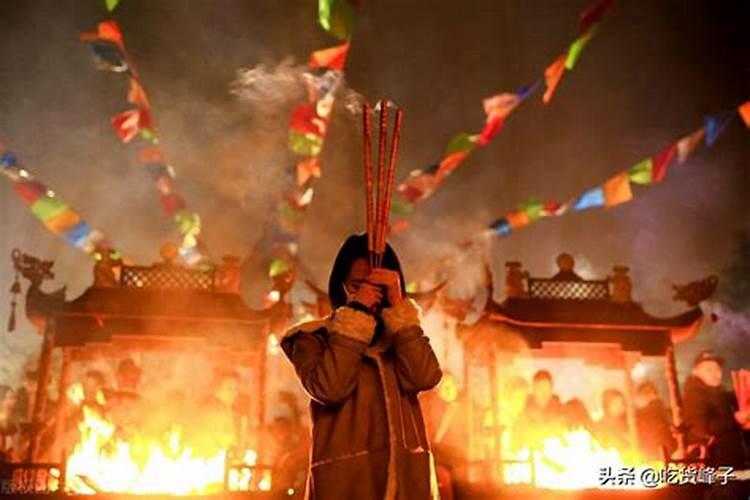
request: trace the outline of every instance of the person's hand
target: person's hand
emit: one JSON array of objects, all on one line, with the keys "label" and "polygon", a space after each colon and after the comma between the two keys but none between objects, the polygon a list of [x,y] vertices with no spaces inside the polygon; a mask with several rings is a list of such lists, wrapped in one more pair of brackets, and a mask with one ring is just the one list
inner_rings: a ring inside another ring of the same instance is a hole
[{"label": "person's hand", "polygon": [[404,298],[402,292],[400,276],[398,272],[389,269],[377,268],[378,269],[373,269],[366,279],[370,283],[385,288],[386,297],[391,307],[393,307],[400,303]]},{"label": "person's hand", "polygon": [[357,289],[356,292],[349,299],[362,305],[373,311],[374,311],[378,305],[382,302],[383,292],[380,286],[367,282],[363,282]]},{"label": "person's hand", "polygon": [[735,412],[734,416],[736,421],[740,426],[747,427],[750,423],[750,410],[742,410]]}]

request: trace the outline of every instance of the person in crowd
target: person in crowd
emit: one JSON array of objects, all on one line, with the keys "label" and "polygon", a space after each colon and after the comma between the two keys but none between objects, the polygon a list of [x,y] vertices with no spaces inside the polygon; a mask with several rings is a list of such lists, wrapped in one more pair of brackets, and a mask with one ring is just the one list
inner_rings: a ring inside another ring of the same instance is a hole
[{"label": "person in crowd", "polygon": [[671,428],[669,409],[662,399],[658,395],[656,387],[651,381],[643,381],[636,387],[636,419],[638,434],[638,447],[643,456],[653,460],[660,460],[671,456],[675,449],[676,443]]},{"label": "person in crowd", "polygon": [[514,440],[516,444],[520,442],[535,448],[540,447],[545,438],[560,435],[564,422],[563,407],[559,398],[554,392],[553,378],[550,372],[546,370],[539,370],[533,376],[532,381],[531,394],[527,397],[524,409],[517,421],[515,427],[519,431]]},{"label": "person in crowd", "polygon": [[693,443],[701,443],[707,446],[707,463],[717,466],[731,466],[737,468],[746,467],[746,458],[742,443],[742,426],[750,424],[750,411],[738,411],[734,394],[722,388],[723,368],[724,359],[709,351],[702,351],[695,359],[691,375],[687,379],[684,386],[683,415],[687,427],[689,440]]},{"label": "person in crowd", "polygon": [[6,384],[0,387],[0,462],[8,462],[16,459],[16,451],[18,434],[18,430],[15,413],[15,408],[17,400],[15,391]]},{"label": "person in crowd", "polygon": [[417,394],[437,386],[442,376],[437,359],[420,325],[418,305],[407,298],[400,264],[394,250],[388,245],[382,259],[382,267],[371,269],[369,262],[368,236],[363,234],[350,236],[339,250],[330,275],[328,291],[334,312],[329,318],[292,327],[280,344],[291,362],[302,385],[311,398],[312,428],[313,439],[308,487],[308,497],[320,499],[356,498],[360,500],[400,499],[421,500],[436,497],[438,493],[432,457]]},{"label": "person in crowd", "polygon": [[602,405],[603,415],[601,419],[594,424],[594,433],[598,441],[603,447],[610,448],[615,448],[619,450],[625,450],[630,446],[628,422],[626,413],[627,409],[625,397],[621,391],[614,389],[606,389],[602,395]]}]

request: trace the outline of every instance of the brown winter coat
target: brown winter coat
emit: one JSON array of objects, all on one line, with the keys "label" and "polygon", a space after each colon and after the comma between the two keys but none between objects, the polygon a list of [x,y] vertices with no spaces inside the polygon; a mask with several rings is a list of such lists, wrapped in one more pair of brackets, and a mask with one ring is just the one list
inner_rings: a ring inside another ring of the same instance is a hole
[{"label": "brown winter coat", "polygon": [[396,307],[382,310],[383,334],[373,343],[377,322],[372,316],[345,306],[337,309],[333,315],[325,320],[303,324],[291,329],[282,342],[282,347],[291,361],[302,384],[312,399],[313,441],[307,497],[326,500],[351,499],[363,500],[400,499],[416,500],[434,498],[437,494],[432,457],[417,396],[419,392],[433,388],[439,381],[442,374],[434,353],[419,324],[417,305],[406,299]]}]

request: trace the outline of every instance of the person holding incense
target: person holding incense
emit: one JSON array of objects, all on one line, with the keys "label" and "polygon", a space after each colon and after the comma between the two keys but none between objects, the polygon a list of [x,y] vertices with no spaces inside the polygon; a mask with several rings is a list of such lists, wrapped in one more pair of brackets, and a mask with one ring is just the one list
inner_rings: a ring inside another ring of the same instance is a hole
[{"label": "person holding incense", "polygon": [[339,251],[331,272],[328,291],[334,311],[330,317],[292,327],[280,344],[292,363],[303,386],[312,399],[312,450],[307,498],[377,500],[399,498],[413,500],[437,498],[432,457],[417,394],[435,387],[442,375],[437,359],[420,325],[418,305],[406,297],[400,263],[393,249],[388,244],[382,256],[381,267],[370,270],[367,235],[355,235],[348,238]]}]

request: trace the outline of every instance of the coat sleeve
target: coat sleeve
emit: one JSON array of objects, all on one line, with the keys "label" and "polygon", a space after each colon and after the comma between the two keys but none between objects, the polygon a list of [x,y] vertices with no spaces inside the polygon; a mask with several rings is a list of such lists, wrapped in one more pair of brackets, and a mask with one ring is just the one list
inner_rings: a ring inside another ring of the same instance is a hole
[{"label": "coat sleeve", "polygon": [[419,318],[419,308],[412,300],[408,299],[403,301],[397,306],[383,310],[383,318],[388,334],[393,336],[393,342],[396,372],[401,388],[404,392],[417,392],[431,389],[440,381],[442,374],[437,358],[431,346],[420,325]]},{"label": "coat sleeve", "polygon": [[306,332],[304,327],[292,330],[282,342],[282,348],[292,363],[304,388],[313,400],[324,405],[336,405],[342,402],[350,395],[357,385],[359,371],[362,365],[362,355],[374,333],[375,321],[370,315],[345,307],[337,309],[332,319],[323,323],[312,333]]},{"label": "coat sleeve", "polygon": [[683,405],[684,409],[684,420],[689,427],[689,433],[694,440],[703,440],[709,437],[710,433],[708,422],[708,409],[706,403],[703,398],[691,391],[686,391]]}]

